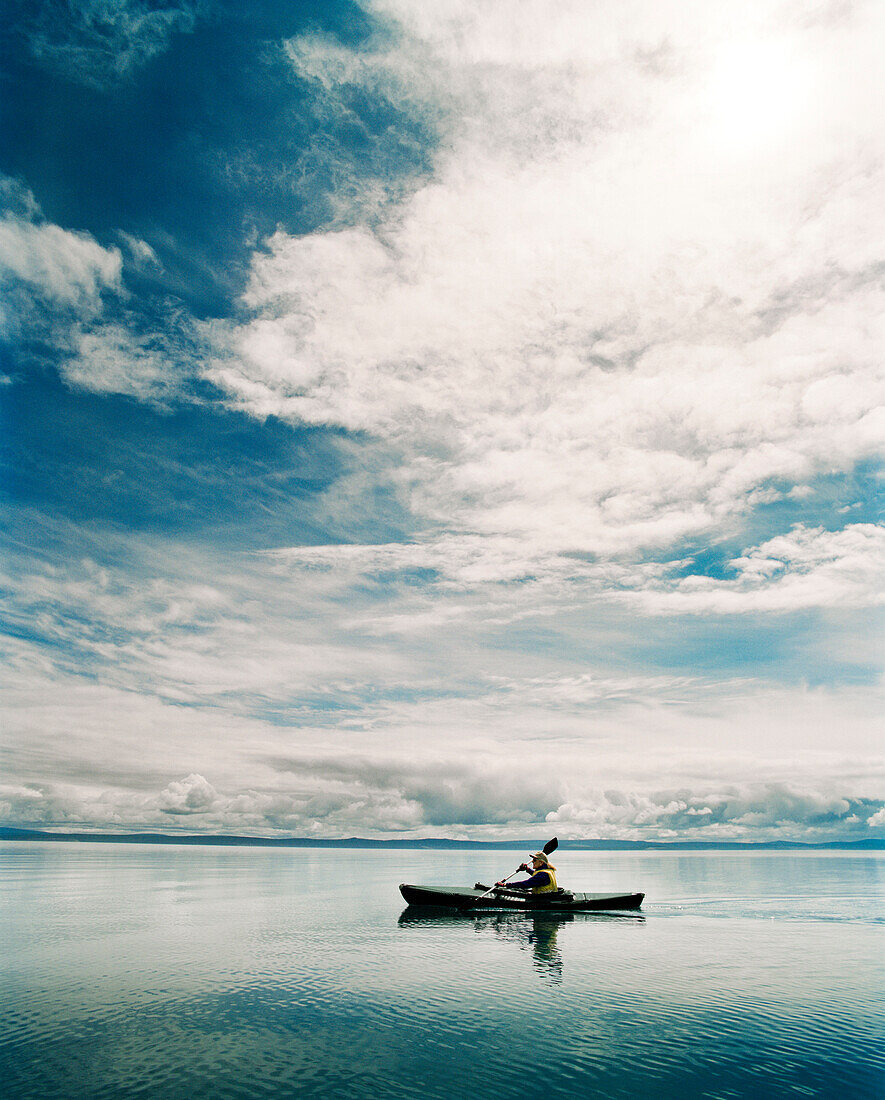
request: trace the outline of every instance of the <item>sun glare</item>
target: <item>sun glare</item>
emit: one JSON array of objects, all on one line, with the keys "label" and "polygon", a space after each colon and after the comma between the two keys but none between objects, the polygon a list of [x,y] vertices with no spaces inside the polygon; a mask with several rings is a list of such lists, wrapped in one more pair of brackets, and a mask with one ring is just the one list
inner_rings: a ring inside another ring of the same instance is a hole
[{"label": "sun glare", "polygon": [[708,92],[711,122],[720,144],[737,152],[748,151],[787,138],[801,123],[807,112],[811,81],[808,64],[785,44],[744,42],[731,44],[721,52],[715,63]]}]

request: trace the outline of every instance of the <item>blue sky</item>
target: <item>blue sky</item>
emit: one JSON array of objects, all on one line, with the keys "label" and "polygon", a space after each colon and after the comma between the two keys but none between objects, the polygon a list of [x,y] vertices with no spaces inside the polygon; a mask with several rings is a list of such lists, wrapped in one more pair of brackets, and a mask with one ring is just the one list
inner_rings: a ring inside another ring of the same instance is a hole
[{"label": "blue sky", "polygon": [[77,0],[69,4],[16,4],[1,40],[0,197],[4,683],[1,818],[8,825],[311,835],[835,840],[885,836],[881,719],[882,163],[881,5],[873,3],[418,3],[250,4]]}]

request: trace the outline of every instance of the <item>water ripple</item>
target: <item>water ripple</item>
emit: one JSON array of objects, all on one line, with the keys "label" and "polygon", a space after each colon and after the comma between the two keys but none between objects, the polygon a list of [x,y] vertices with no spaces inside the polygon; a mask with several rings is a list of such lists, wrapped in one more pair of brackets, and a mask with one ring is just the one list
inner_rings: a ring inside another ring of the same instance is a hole
[{"label": "water ripple", "polygon": [[[405,859],[415,858],[408,877],[440,881],[450,854],[301,853],[296,871],[291,853],[252,850],[176,852],[23,846],[26,859],[0,852],[3,915],[0,1079],[14,1100],[115,1100],[119,1097],[257,1098],[522,1097],[709,1097],[719,1100],[790,1096],[881,1098],[885,1093],[885,1022],[882,1009],[881,864],[865,862],[771,860],[585,860],[585,879],[606,890],[627,882],[649,887],[650,902],[638,914],[457,914],[424,916],[402,908],[396,890]],[[307,864],[318,885],[308,893],[297,892]],[[465,882],[487,874],[486,868],[465,867]]]}]

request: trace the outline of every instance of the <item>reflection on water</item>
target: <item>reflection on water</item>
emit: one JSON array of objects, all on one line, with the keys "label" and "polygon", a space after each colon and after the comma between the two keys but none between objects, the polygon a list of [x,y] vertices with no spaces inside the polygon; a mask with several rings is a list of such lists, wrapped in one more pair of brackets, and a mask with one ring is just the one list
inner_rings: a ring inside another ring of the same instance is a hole
[{"label": "reflection on water", "polygon": [[562,982],[562,956],[557,940],[562,922],[554,918],[544,918],[536,916],[531,919],[531,929],[527,930],[523,927],[505,919],[494,922],[495,933],[505,939],[513,939],[522,946],[530,946],[536,972],[554,982]]},{"label": "reflection on water", "polygon": [[559,932],[564,925],[576,922],[606,923],[613,922],[642,925],[646,917],[640,912],[540,912],[535,914],[490,911],[474,913],[438,908],[407,907],[399,917],[399,927],[438,928],[450,924],[471,924],[475,933],[481,935],[493,935],[500,941],[513,943],[522,951],[530,951],[535,972],[543,978],[555,983],[561,982],[563,974],[563,958]]},{"label": "reflection on water", "polygon": [[[880,1099],[885,1095],[881,857],[566,853],[568,880],[587,890],[644,889],[643,913],[403,913],[397,883],[493,880],[521,853],[182,848],[61,844],[0,844],[0,1079],[3,1095],[18,1100],[103,1100],[187,1096],[189,1100],[470,1098],[572,1100],[576,1097],[737,1100],[797,1097]],[[540,1062],[524,1053],[543,1050]]]}]

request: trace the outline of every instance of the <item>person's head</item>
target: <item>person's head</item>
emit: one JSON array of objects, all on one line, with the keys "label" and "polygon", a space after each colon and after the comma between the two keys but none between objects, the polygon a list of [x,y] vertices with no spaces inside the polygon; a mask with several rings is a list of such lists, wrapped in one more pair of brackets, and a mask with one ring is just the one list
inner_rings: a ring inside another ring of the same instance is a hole
[{"label": "person's head", "polygon": [[540,870],[549,866],[549,862],[544,851],[532,854],[531,859],[533,868],[536,870]]}]

